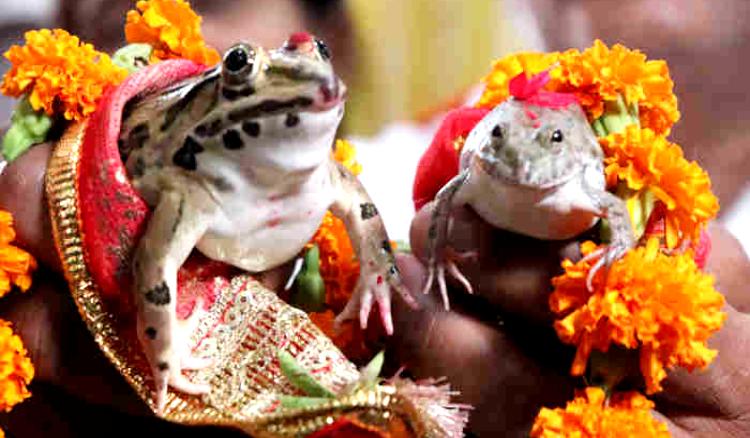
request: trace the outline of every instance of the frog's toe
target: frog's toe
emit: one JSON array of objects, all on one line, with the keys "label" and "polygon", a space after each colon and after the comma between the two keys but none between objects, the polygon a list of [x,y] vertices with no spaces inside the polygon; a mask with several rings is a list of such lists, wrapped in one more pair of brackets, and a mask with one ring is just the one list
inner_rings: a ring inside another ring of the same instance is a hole
[{"label": "frog's toe", "polygon": [[187,370],[199,370],[210,367],[216,362],[210,358],[203,358],[195,356],[186,356],[181,361],[181,365],[182,369]]},{"label": "frog's toe", "polygon": [[470,283],[466,277],[461,272],[457,266],[453,261],[449,261],[447,264],[448,271],[454,279],[456,279],[464,288],[469,294],[473,294],[473,289]]},{"label": "frog's toe", "polygon": [[154,394],[155,396],[156,413],[159,417],[163,415],[166,403],[168,384],[168,377],[167,373],[157,372],[154,376],[155,390]]},{"label": "frog's toe", "polygon": [[207,384],[195,383],[191,381],[184,375],[180,372],[170,374],[169,383],[170,386],[181,392],[192,395],[200,395],[208,393],[210,390],[210,385]]},{"label": "frog's toe", "polygon": [[345,307],[342,312],[337,315],[334,321],[334,326],[336,330],[339,330],[342,324],[346,321],[350,320],[357,319],[360,307],[359,306],[359,297],[356,291],[347,303]]}]

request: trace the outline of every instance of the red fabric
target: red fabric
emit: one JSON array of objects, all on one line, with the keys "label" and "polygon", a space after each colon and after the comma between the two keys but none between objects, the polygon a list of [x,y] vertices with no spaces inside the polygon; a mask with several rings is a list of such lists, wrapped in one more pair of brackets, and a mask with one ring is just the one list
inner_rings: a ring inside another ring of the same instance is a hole
[{"label": "red fabric", "polygon": [[528,78],[525,73],[521,73],[512,79],[509,84],[509,93],[515,98],[528,104],[555,109],[564,108],[579,101],[573,93],[563,93],[551,92],[543,89],[544,85],[550,80],[549,71],[548,70]]},{"label": "red fabric", "polygon": [[[663,247],[666,247],[666,225],[665,221],[666,207],[662,202],[657,201],[649,217],[644,231],[643,240],[653,237],[659,238]],[[710,236],[704,228],[701,232],[698,242],[694,242],[692,248],[694,252],[693,258],[696,264],[700,269],[704,269],[712,248],[712,242]]]},{"label": "red fabric", "polygon": [[459,153],[456,149],[454,141],[460,137],[466,137],[473,128],[490,110],[481,108],[464,107],[452,111],[446,116],[434,137],[432,142],[421,158],[417,167],[413,189],[413,200],[416,211],[434,198],[438,191],[458,173],[459,163]]},{"label": "red fabric", "polygon": [[130,76],[119,86],[108,91],[98,104],[97,110],[91,117],[82,143],[77,184],[78,188],[80,215],[79,222],[82,235],[85,260],[92,277],[105,297],[119,297],[121,290],[129,290],[131,253],[145,227],[150,210],[127,179],[125,168],[120,158],[117,142],[123,110],[127,101],[139,93],[161,89],[180,80],[201,73],[206,67],[189,61],[172,60],[158,63]]}]

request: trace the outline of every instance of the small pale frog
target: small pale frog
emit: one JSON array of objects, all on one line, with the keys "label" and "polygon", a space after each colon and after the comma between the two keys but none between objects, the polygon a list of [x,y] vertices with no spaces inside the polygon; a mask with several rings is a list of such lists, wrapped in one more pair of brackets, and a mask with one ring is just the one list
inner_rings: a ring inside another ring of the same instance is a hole
[{"label": "small pale frog", "polygon": [[612,240],[606,249],[591,256],[601,256],[590,272],[588,286],[596,271],[620,258],[635,243],[626,203],[606,190],[604,174],[604,155],[579,104],[574,102],[558,107],[530,103],[520,99],[511,98],[490,111],[473,129],[467,137],[461,153],[459,174],[443,187],[436,197],[436,204],[428,234],[428,278],[423,291],[427,294],[436,278],[447,310],[449,308],[445,279],[446,270],[471,293],[472,287],[456,266],[455,256],[445,248],[452,207],[459,205],[469,205],[486,221],[496,227],[545,240],[559,240],[571,238],[591,228],[601,217],[608,220],[612,230]]},{"label": "small pale frog", "polygon": [[401,282],[391,246],[377,209],[354,175],[332,158],[331,147],[344,110],[345,86],[334,72],[326,44],[305,33],[294,34],[281,49],[269,50],[242,43],[227,50],[221,63],[200,75],[157,93],[139,97],[125,113],[119,141],[131,182],[154,211],[134,256],[134,290],[138,313],[138,334],[154,374],[158,409],[163,410],[168,386],[187,393],[202,394],[210,389],[190,382],[181,371],[209,365],[190,356],[185,338],[193,321],[179,321],[176,315],[177,271],[194,248],[210,258],[253,272],[267,271],[295,258],[314,234],[328,209],[344,220],[361,265],[359,284],[338,320],[359,318],[361,326],[366,326],[373,303],[377,303],[386,332],[393,332],[390,307],[392,287],[410,304],[415,303]]}]

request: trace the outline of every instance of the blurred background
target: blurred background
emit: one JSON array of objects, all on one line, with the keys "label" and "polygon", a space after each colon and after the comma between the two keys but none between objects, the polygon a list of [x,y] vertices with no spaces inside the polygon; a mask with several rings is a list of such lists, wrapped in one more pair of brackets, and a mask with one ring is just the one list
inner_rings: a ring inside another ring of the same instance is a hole
[{"label": "blurred background", "polygon": [[[723,208],[721,219],[750,249],[750,126],[750,80],[750,2],[743,0],[723,0],[720,7],[710,0],[340,0],[194,0],[190,3],[204,17],[203,30],[207,41],[220,50],[243,38],[270,47],[279,46],[291,32],[304,29],[319,35],[332,48],[336,68],[349,86],[350,94],[342,135],[357,144],[364,167],[362,178],[381,209],[393,238],[406,239],[412,210],[410,199],[411,183],[417,159],[428,144],[443,112],[450,107],[470,102],[477,96],[479,79],[488,72],[492,60],[516,50],[561,50],[572,47],[585,48],[597,37],[609,44],[619,43],[644,51],[649,57],[668,60],[683,116],[672,133],[672,140],[681,144],[689,158],[699,160],[711,175]],[[0,50],[22,39],[24,29],[55,26],[63,27],[103,50],[111,51],[122,44],[124,12],[134,6],[135,0],[3,0],[0,15]],[[7,120],[13,102],[0,97],[0,120]],[[8,68],[7,62],[1,62],[0,72]]]}]

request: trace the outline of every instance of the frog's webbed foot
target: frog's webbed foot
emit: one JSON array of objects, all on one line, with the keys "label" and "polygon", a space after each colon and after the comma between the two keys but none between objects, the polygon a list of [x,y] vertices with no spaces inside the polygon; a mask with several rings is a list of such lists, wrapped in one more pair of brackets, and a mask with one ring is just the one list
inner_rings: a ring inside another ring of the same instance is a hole
[{"label": "frog's webbed foot", "polygon": [[344,321],[352,319],[358,319],[362,330],[367,327],[368,319],[374,303],[377,304],[382,324],[389,336],[394,332],[391,311],[391,289],[396,290],[408,305],[413,308],[418,307],[416,302],[402,281],[394,263],[388,270],[382,269],[372,269],[362,268],[358,283],[352,296],[343,310],[336,318],[335,324],[339,325]]},{"label": "frog's webbed foot", "polygon": [[150,347],[146,349],[146,355],[154,377],[156,413],[162,416],[166,404],[168,387],[171,387],[179,391],[193,395],[201,395],[209,392],[209,385],[191,382],[182,372],[186,370],[199,370],[210,366],[214,363],[210,359],[193,356],[188,347],[189,343],[189,338],[197,326],[198,322],[205,313],[202,309],[202,303],[198,301],[190,317],[184,321],[164,315],[171,320],[168,324],[159,324],[163,328],[159,331],[153,330],[153,321],[147,323],[139,318],[138,327],[151,327],[138,331],[141,335],[141,343]]},{"label": "frog's webbed foot", "polygon": [[475,259],[477,256],[476,252],[459,253],[449,247],[445,247],[436,251],[430,258],[428,265],[427,278],[422,291],[425,294],[429,293],[434,282],[437,281],[446,311],[450,310],[450,306],[447,291],[447,286],[445,276],[446,271],[457,281],[461,284],[468,293],[473,294],[473,289],[471,284],[458,267],[456,261],[465,261]]},{"label": "frog's webbed foot", "polygon": [[605,279],[612,264],[613,264],[625,255],[632,247],[632,246],[620,244],[611,244],[606,247],[597,250],[584,257],[584,261],[596,259],[596,261],[589,271],[586,279],[586,283],[588,291],[593,291],[593,280],[598,271],[604,268]]}]

